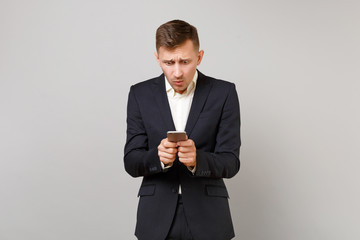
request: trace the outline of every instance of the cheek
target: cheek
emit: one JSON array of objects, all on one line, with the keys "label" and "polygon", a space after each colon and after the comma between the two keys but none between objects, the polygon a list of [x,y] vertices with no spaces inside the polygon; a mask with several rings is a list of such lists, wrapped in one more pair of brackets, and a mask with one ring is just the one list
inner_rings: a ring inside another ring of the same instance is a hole
[{"label": "cheek", "polygon": [[196,70],[197,65],[189,65],[188,67],[187,65],[185,72],[186,70],[186,75],[188,75],[188,77],[192,77],[194,74]]},{"label": "cheek", "polygon": [[163,66],[161,67],[163,72],[166,76],[170,76],[171,74],[171,69],[170,68],[166,66]]}]

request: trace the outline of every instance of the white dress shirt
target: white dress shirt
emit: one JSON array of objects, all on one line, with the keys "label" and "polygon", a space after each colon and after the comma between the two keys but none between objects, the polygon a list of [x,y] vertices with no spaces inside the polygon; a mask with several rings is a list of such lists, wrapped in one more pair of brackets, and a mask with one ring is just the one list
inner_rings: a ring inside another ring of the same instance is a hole
[{"label": "white dress shirt", "polygon": [[[192,82],[188,86],[186,90],[181,94],[176,92],[169,83],[166,77],[165,78],[166,90],[172,116],[176,131],[185,131],[185,129],[190,110],[195,90],[198,76],[198,72],[196,71],[193,78]],[[169,168],[173,165],[165,166],[161,161],[161,165],[163,169]],[[188,167],[189,171],[190,171],[194,174],[196,170],[196,165],[193,169]],[[179,192],[181,195],[181,186],[179,186]]]},{"label": "white dress shirt", "polygon": [[166,90],[171,111],[172,117],[175,127],[176,131],[185,131],[185,129],[192,102],[196,86],[196,85],[198,74],[196,70],[192,82],[188,85],[187,89],[182,94],[175,92],[175,91],[171,86],[165,76],[165,78]]}]

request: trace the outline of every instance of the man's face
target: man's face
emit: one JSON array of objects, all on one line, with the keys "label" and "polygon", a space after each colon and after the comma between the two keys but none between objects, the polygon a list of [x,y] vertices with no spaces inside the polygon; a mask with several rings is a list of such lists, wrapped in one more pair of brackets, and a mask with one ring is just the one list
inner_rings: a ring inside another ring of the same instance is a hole
[{"label": "man's face", "polygon": [[195,49],[192,40],[187,40],[186,42],[179,46],[174,49],[167,49],[161,46],[158,51],[155,55],[160,66],[169,83],[176,92],[182,94],[186,90],[188,86],[192,81],[197,67],[201,62],[204,53],[202,50],[199,52]]}]

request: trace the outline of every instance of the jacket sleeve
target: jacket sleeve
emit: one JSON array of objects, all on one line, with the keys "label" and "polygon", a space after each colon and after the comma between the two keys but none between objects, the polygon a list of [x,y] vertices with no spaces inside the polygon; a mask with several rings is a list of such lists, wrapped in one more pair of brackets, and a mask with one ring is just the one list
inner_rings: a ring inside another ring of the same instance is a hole
[{"label": "jacket sleeve", "polygon": [[238,98],[234,83],[231,86],[224,104],[223,107],[216,137],[216,143],[214,152],[208,152],[197,150],[197,163],[195,175],[199,177],[222,178],[231,178],[238,172],[240,168],[239,151],[241,143],[240,138],[240,111]]},{"label": "jacket sleeve", "polygon": [[148,138],[143,121],[137,100],[135,95],[134,86],[132,86],[129,93],[127,109],[127,137],[124,152],[124,161],[125,169],[132,177],[146,176],[161,172],[162,172],[162,169],[158,155],[157,148],[149,149],[148,144]]}]

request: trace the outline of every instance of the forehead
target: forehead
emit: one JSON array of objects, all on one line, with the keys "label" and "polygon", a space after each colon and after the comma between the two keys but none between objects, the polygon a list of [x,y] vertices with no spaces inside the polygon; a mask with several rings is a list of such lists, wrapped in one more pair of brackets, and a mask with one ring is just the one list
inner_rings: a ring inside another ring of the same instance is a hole
[{"label": "forehead", "polygon": [[163,47],[160,47],[158,51],[158,54],[160,58],[185,58],[189,58],[196,57],[197,52],[194,47],[193,43],[191,40],[187,40],[186,42],[172,49],[167,48]]}]

